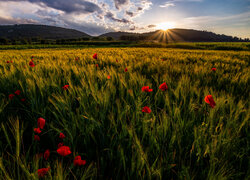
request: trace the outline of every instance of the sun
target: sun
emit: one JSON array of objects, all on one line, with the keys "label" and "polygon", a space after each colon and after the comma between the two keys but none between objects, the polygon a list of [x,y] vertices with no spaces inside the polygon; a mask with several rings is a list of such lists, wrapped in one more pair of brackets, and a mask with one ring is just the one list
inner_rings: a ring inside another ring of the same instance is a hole
[{"label": "sun", "polygon": [[166,31],[169,29],[171,29],[175,27],[175,23],[171,22],[163,22],[165,23],[161,23],[156,26],[157,29],[160,29]]}]

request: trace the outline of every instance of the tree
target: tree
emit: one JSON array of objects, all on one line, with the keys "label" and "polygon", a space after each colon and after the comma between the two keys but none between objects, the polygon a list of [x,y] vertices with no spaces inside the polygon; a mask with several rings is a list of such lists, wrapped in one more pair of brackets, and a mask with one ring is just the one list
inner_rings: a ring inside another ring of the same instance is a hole
[{"label": "tree", "polygon": [[7,38],[0,38],[0,44],[5,45],[7,45],[9,41]]},{"label": "tree", "polygon": [[111,41],[114,40],[113,37],[106,37],[107,41]]}]

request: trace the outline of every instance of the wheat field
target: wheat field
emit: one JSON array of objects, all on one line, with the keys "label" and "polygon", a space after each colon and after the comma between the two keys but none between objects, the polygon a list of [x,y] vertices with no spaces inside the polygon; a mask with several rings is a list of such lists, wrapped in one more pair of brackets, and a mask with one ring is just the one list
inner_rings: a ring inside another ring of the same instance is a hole
[{"label": "wheat field", "polygon": [[[184,179],[250,179],[249,160],[250,147],[249,118],[250,51],[242,51],[183,50],[179,49],[149,48],[86,48],[84,49],[67,49],[1,50],[0,55],[0,179],[14,180],[37,179],[42,176],[37,171],[42,168],[47,168],[42,179]],[[60,143],[70,148],[69,155],[61,155],[58,150]],[[206,95],[212,95],[216,105],[212,108],[205,100]],[[45,119],[44,128],[40,128],[41,132],[33,129],[40,127],[39,118]],[[83,164],[75,164],[76,156],[81,156]],[[142,91],[143,86],[150,86],[151,92]],[[158,87],[164,83],[168,86],[164,91]],[[143,111],[145,105],[150,109],[150,114]],[[93,53],[97,53],[97,58],[93,58]]]}]

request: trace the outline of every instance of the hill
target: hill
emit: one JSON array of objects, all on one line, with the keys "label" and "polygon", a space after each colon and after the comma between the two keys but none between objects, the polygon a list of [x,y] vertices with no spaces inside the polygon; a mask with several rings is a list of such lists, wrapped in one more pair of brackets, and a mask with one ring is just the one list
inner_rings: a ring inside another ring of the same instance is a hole
[{"label": "hill", "polygon": [[112,32],[101,35],[101,37],[111,37],[117,40],[119,39],[122,40],[138,41],[139,40],[151,41],[170,42],[231,42],[246,41],[239,38],[225,35],[216,34],[212,32],[195,30],[191,29],[170,29],[166,31],[159,30],[151,32],[143,33],[138,33],[118,32]]},{"label": "hill", "polygon": [[13,39],[22,38],[34,38],[39,37],[45,39],[75,39],[85,37],[89,37],[91,36],[87,34],[73,29],[68,29],[59,27],[43,25],[25,24],[21,25],[4,25],[0,26],[0,37],[3,38]]}]

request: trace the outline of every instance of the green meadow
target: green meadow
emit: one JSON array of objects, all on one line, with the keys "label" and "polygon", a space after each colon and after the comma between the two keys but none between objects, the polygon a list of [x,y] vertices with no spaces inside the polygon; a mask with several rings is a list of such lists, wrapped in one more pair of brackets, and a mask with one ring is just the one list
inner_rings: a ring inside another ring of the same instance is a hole
[{"label": "green meadow", "polygon": [[[250,151],[249,115],[250,53],[245,46],[241,51],[176,49],[168,48],[113,48],[79,48],[4,50],[0,51],[0,179],[15,180],[38,179],[38,169],[49,168],[43,179],[69,180],[88,179],[186,179],[205,179],[209,180],[234,179],[250,179],[249,157]],[[71,153],[64,157],[57,152],[59,142],[70,148]],[[40,134],[34,132],[34,128],[38,128],[37,121],[40,117],[46,120],[45,125]],[[79,155],[85,161],[85,165],[78,166],[74,165],[74,158]],[[204,99],[211,94],[216,104],[213,109]],[[158,88],[162,83],[166,83],[168,88],[165,92]],[[148,86],[154,91],[150,92],[142,92],[142,86]],[[151,109],[151,113],[141,112],[146,105]],[[48,159],[43,156],[46,150],[51,151]],[[65,135],[64,139],[58,137],[61,132]],[[30,67],[31,58],[35,66]],[[97,59],[91,57],[97,52]],[[40,140],[34,140],[38,135]],[[69,88],[62,88],[67,84]],[[15,92],[20,89],[20,93]]]}]

